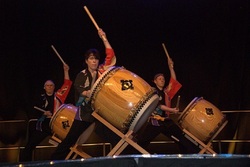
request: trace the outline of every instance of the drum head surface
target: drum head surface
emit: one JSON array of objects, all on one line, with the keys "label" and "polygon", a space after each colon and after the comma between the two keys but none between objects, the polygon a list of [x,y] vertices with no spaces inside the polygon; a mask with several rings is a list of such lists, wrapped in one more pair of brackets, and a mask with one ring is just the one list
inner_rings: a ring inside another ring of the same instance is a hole
[{"label": "drum head surface", "polygon": [[62,104],[53,115],[50,121],[50,126],[52,129],[52,124],[55,120],[58,114],[58,112],[59,114],[61,109],[62,111],[63,107],[64,109],[67,104]]},{"label": "drum head surface", "polygon": [[133,132],[137,132],[147,120],[151,114],[155,109],[159,101],[159,98],[157,94],[156,94],[152,96],[146,103],[142,108],[138,114],[136,115],[131,124],[129,128],[129,129],[135,131]]},{"label": "drum head surface", "polygon": [[199,97],[195,97],[188,105],[183,111],[179,117],[178,120],[178,121],[180,124],[183,119],[182,117],[184,116],[184,113],[185,115],[187,111],[188,112],[190,108],[197,100],[202,99],[202,97],[198,98]]}]

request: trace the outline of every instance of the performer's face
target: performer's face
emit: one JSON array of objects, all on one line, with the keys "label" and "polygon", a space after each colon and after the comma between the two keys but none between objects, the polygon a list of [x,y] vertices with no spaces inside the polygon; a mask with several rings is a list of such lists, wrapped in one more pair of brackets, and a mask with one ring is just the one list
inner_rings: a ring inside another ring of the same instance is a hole
[{"label": "performer's face", "polygon": [[99,60],[97,59],[96,58],[94,55],[91,55],[86,61],[87,66],[88,64],[88,69],[93,70],[97,70],[99,64]]},{"label": "performer's face", "polygon": [[55,87],[54,83],[50,80],[49,80],[45,82],[44,87],[46,93],[49,94],[53,94],[54,92]]},{"label": "performer's face", "polygon": [[157,87],[159,87],[163,88],[165,84],[165,80],[164,76],[161,75],[157,77],[154,81],[154,83],[155,83]]}]

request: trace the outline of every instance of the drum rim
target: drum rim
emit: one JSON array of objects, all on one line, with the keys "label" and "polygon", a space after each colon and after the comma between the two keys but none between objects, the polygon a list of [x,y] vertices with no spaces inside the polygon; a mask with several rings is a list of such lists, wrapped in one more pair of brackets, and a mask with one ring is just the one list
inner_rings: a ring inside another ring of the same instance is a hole
[{"label": "drum rim", "polygon": [[193,98],[193,99],[188,105],[182,112],[178,119],[179,124],[180,123],[182,119],[182,117],[185,115],[183,114],[187,115],[185,113],[188,111],[195,102],[201,99],[203,99],[203,97],[197,97]]},{"label": "drum rim", "polygon": [[124,134],[125,133],[130,129],[131,125],[134,121],[135,117],[139,114],[148,101],[152,98],[152,96],[156,94],[156,91],[155,90],[151,88],[151,90],[147,92],[135,106],[136,107],[132,107],[134,108],[130,110],[130,113],[124,122],[123,122],[121,130]]},{"label": "drum rim", "polygon": [[[129,127],[128,129],[131,130],[135,130],[135,129],[139,120],[140,120],[148,107],[150,107],[150,104],[154,103],[152,102],[157,102],[155,106],[152,108],[156,109],[155,108],[157,105],[159,100],[159,96],[155,93],[156,94],[151,94],[151,95],[145,102],[143,106],[142,106],[140,111],[136,114],[135,114],[130,122]],[[152,110],[152,112],[147,116],[145,117],[147,117],[146,120],[154,110]],[[135,132],[137,131],[133,131]]]}]

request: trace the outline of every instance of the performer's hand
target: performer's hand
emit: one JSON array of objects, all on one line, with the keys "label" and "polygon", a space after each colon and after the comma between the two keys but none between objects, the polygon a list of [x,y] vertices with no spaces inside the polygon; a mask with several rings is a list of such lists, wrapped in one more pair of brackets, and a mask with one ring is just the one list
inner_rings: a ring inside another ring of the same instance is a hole
[{"label": "performer's hand", "polygon": [[169,68],[173,68],[174,67],[174,63],[170,57],[168,60],[168,64]]},{"label": "performer's hand", "polygon": [[98,31],[99,37],[102,39],[106,39],[107,41],[106,33],[100,28]]},{"label": "performer's hand", "polygon": [[180,110],[176,108],[172,108],[172,113],[173,113],[177,114],[179,111]]},{"label": "performer's hand", "polygon": [[153,118],[157,120],[164,121],[165,119],[166,118],[159,116],[161,115],[154,115]]},{"label": "performer's hand", "polygon": [[63,64],[64,71],[68,71],[69,70],[69,66],[67,64]]},{"label": "performer's hand", "polygon": [[91,90],[88,90],[86,94],[87,97],[90,97],[91,95]]},{"label": "performer's hand", "polygon": [[90,97],[91,95],[91,90],[85,90],[87,91],[83,91],[82,94],[83,96]]},{"label": "performer's hand", "polygon": [[52,116],[52,113],[50,111],[46,111],[45,110],[44,115],[48,116]]}]

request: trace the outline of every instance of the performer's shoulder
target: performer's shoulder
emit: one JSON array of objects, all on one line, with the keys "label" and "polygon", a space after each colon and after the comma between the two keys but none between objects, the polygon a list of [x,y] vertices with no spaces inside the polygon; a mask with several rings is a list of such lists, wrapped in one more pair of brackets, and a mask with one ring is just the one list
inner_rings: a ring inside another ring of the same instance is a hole
[{"label": "performer's shoulder", "polygon": [[80,75],[86,75],[87,74],[87,70],[85,69],[81,71],[77,74]]}]

